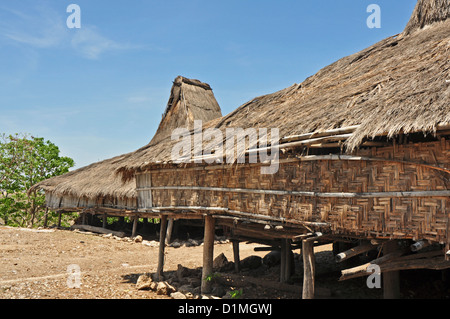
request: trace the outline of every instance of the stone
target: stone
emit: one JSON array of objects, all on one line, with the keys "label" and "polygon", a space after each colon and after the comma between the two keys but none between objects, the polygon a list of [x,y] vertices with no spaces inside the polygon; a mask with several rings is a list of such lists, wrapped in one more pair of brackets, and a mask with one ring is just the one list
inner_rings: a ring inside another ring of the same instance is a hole
[{"label": "stone", "polygon": [[228,264],[228,260],[224,254],[225,253],[222,253],[216,257],[213,261],[213,269],[220,269]]},{"label": "stone", "polygon": [[180,242],[177,241],[173,241],[169,246],[174,248],[178,248],[182,246]]},{"label": "stone", "polygon": [[142,244],[150,247],[159,247],[159,242],[153,240],[151,241],[144,240],[143,239]]},{"label": "stone", "polygon": [[226,293],[226,291],[223,287],[219,285],[216,285],[212,287],[211,295],[219,297],[223,297]]},{"label": "stone", "polygon": [[152,278],[148,275],[145,274],[140,276],[139,277],[136,283],[136,288],[139,290],[149,290],[151,289],[151,285],[153,282]]},{"label": "stone", "polygon": [[174,299],[187,299],[187,296],[182,293],[178,291],[176,292],[174,292],[170,294],[170,297]]},{"label": "stone", "polygon": [[177,269],[177,276],[179,281],[181,282],[183,278],[191,276],[190,275],[190,269],[185,267],[180,264],[178,264]]},{"label": "stone", "polygon": [[254,269],[259,268],[262,264],[262,259],[261,257],[252,255],[247,257],[240,262],[240,266],[243,268]]},{"label": "stone", "polygon": [[186,278],[187,285],[188,284],[192,286],[192,287],[196,287],[201,286],[201,278],[193,277],[190,277]]},{"label": "stone", "polygon": [[277,250],[275,250],[270,252],[263,257],[263,264],[269,267],[272,267],[276,265],[280,264],[281,260],[281,251]]},{"label": "stone", "polygon": [[190,285],[184,285],[180,286],[177,290],[182,293],[184,294],[188,293],[192,293],[194,289],[195,288]]},{"label": "stone", "polygon": [[141,243],[143,240],[142,236],[138,235],[135,237],[134,238],[134,242],[137,243]]},{"label": "stone", "polygon": [[170,295],[173,291],[174,293],[176,289],[168,283],[164,281],[158,282],[156,290],[157,295]]}]

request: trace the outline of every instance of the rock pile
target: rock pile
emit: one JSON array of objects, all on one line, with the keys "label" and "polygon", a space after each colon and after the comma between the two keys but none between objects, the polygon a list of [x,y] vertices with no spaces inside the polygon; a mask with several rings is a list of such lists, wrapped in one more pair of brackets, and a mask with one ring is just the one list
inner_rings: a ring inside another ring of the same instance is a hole
[{"label": "rock pile", "polygon": [[[158,281],[155,274],[144,274],[139,277],[136,284],[136,288],[139,290],[150,290],[154,291],[159,295],[166,295],[171,297],[174,299],[194,299],[207,298],[207,296],[202,296],[201,293],[202,268],[190,269],[179,264],[176,271],[164,272],[164,281]],[[221,276],[216,272],[222,272],[232,270],[234,267],[234,263],[227,260],[226,256],[222,253],[214,259],[213,266],[215,273],[211,275],[212,287],[210,298],[227,298],[231,295],[227,293],[227,289],[218,281],[216,276]]]}]

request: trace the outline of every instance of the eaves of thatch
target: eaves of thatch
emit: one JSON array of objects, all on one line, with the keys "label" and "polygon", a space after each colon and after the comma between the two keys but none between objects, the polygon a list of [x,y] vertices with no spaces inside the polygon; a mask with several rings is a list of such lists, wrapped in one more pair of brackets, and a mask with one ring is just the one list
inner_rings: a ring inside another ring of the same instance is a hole
[{"label": "eaves of thatch", "polygon": [[[56,202],[62,204],[53,204],[51,208],[85,208],[86,203],[94,203],[99,207],[105,204],[105,198],[109,208],[115,206],[120,202],[136,203],[136,186],[134,177],[124,183],[115,173],[116,169],[126,164],[128,158],[135,153],[128,153],[109,159],[104,160],[70,172],[66,174],[45,180],[33,186],[30,190],[44,190],[49,197],[56,198]],[[222,116],[220,108],[209,85],[199,81],[178,76],[174,81],[168,104],[158,129],[150,143],[144,147],[148,149],[153,147],[170,134],[173,129],[180,127],[191,128],[194,120],[208,121]],[[64,207],[64,202],[71,202],[70,207]],[[127,205],[127,209],[134,208]],[[120,206],[114,208],[125,208]]]},{"label": "eaves of thatch", "polygon": [[[301,83],[277,92],[255,98],[222,118],[203,125],[203,128],[214,127],[223,130],[230,127],[243,128],[279,128],[281,137],[298,136],[307,133],[315,134],[347,127],[354,128],[344,144],[346,152],[350,152],[362,145],[366,141],[381,135],[391,137],[401,133],[423,132],[425,134],[434,134],[439,127],[447,126],[450,122],[450,0],[419,0],[405,31],[385,39],[362,51],[346,57],[324,68]],[[168,138],[156,148],[144,148],[130,156],[129,160],[118,171],[126,179],[131,178],[136,171],[143,170],[157,163],[171,163],[171,150],[175,143]]]}]

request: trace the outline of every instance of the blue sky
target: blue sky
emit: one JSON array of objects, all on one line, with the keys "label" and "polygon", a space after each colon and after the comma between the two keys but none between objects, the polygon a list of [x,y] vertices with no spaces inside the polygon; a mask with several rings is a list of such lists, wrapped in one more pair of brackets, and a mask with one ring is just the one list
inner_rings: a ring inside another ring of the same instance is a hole
[{"label": "blue sky", "polygon": [[[0,0],[0,133],[27,133],[50,140],[59,146],[63,155],[73,157],[78,168],[94,162],[132,151],[148,143],[155,132],[168,99],[173,79],[179,75],[198,79],[211,85],[224,115],[256,96],[274,92],[304,80],[332,62],[361,50],[385,38],[402,32],[415,6],[416,0],[322,0],[312,1],[290,0],[208,0],[135,0],[131,1],[119,0],[47,0]],[[79,5],[81,12],[81,29],[69,29],[66,24],[68,6],[73,3]],[[365,11],[370,4],[378,4],[381,9],[381,29],[370,29],[365,22],[370,14]]]}]

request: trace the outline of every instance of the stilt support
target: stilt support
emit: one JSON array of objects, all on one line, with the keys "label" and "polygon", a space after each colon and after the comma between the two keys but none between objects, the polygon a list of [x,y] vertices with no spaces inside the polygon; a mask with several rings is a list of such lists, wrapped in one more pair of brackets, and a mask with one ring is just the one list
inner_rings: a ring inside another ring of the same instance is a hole
[{"label": "stilt support", "polygon": [[307,239],[302,241],[302,250],[304,269],[303,289],[302,296],[303,299],[314,299],[315,289],[314,283],[315,279],[315,267],[314,244],[314,239]]},{"label": "stilt support", "polygon": [[215,221],[213,217],[207,215],[205,218],[204,239],[203,254],[203,267],[202,271],[201,294],[209,294],[211,291],[211,281],[207,279],[212,275],[213,269],[214,240],[215,230]]},{"label": "stilt support", "polygon": [[[392,271],[390,272],[386,272],[382,274],[383,286],[383,295],[384,299],[400,299],[400,286],[399,271]],[[384,255],[397,251],[399,248],[397,241],[393,240],[383,244],[383,249]]]},{"label": "stilt support", "polygon": [[165,255],[165,243],[167,227],[167,216],[163,215],[160,220],[160,233],[159,250],[158,261],[157,272],[157,276],[161,282],[163,279],[164,257]]},{"label": "stilt support", "polygon": [[132,233],[131,237],[135,237],[137,232],[137,226],[139,218],[137,215],[135,217],[134,215],[133,222]]},{"label": "stilt support", "polygon": [[106,229],[107,225],[107,215],[105,212],[103,215],[103,222],[102,227]]},{"label": "stilt support", "polygon": [[240,271],[240,263],[239,246],[239,241],[237,240],[233,240],[232,242],[233,250],[234,262],[235,268],[235,272],[239,273]]}]

